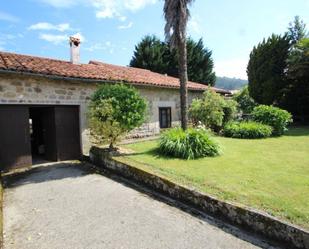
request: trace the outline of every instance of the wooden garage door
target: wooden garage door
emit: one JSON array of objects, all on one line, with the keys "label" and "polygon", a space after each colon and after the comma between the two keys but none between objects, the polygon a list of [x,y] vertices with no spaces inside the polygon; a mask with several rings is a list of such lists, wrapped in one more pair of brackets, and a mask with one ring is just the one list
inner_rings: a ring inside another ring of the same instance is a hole
[{"label": "wooden garage door", "polygon": [[0,166],[1,170],[8,170],[6,169],[28,166],[32,164],[31,147],[30,139],[29,120],[29,112],[27,107],[21,106],[0,106]]},{"label": "wooden garage door", "polygon": [[80,159],[81,155],[80,137],[79,116],[79,108],[75,106],[56,106],[55,109],[55,118],[56,136],[56,140],[58,160],[63,160]]}]

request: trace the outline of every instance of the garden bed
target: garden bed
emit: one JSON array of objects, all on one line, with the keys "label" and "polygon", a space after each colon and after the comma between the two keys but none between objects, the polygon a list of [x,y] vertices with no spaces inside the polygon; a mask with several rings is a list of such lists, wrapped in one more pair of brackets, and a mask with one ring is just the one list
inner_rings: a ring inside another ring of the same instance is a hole
[{"label": "garden bed", "polygon": [[158,141],[150,141],[125,145],[125,148],[133,150],[135,152],[116,158],[118,160],[166,178],[176,183],[195,188],[200,191],[214,196],[220,199],[238,203],[242,205],[255,208],[292,223],[308,229],[309,223],[309,127],[303,128],[293,128],[283,137],[254,140],[224,138],[220,137],[216,138],[223,150],[223,156],[193,160],[187,160],[173,159],[160,156],[156,151]]}]

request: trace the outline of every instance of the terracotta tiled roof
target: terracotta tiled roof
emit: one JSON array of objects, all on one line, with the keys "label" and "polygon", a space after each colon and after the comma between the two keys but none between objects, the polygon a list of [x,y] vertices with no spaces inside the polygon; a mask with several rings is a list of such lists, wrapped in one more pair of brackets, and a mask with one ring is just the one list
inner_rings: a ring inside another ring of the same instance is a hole
[{"label": "terracotta tiled roof", "polygon": [[[120,81],[125,83],[129,83],[143,85],[149,85],[166,88],[179,88],[179,80],[176,78],[157,73],[152,72],[148,70],[122,66],[113,65],[95,61],[90,61],[89,64],[81,64],[77,65],[67,61],[31,56],[4,52],[0,52],[0,70],[10,71],[23,72],[70,78],[76,78],[94,80],[101,80]],[[188,84],[188,89],[193,90],[206,90],[207,86],[198,83],[190,82]],[[222,89],[212,88],[218,92],[228,93],[230,92]]]}]

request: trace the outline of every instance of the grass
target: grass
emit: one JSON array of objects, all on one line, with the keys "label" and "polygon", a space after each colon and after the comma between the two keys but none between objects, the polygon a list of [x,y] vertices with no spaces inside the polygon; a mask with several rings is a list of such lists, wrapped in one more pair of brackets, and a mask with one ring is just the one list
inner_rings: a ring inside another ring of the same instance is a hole
[{"label": "grass", "polygon": [[158,140],[125,145],[125,147],[135,152],[121,157],[116,160],[122,161],[169,179],[177,183],[192,187],[221,199],[229,201],[264,211],[277,217],[308,229],[309,225],[309,127],[292,128],[285,136],[256,140],[238,139],[215,137],[223,149],[223,155],[213,158],[206,158],[195,160],[172,159],[158,155],[157,150]]}]

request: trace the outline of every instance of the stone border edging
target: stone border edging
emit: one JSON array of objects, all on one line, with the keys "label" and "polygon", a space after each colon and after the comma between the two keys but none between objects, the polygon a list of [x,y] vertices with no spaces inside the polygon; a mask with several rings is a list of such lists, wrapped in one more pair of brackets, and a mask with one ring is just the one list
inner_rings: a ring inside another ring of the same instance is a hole
[{"label": "stone border edging", "polygon": [[283,242],[287,243],[294,247],[299,248],[309,249],[309,232],[303,229],[266,214],[217,199],[202,193],[174,183],[162,177],[157,176],[143,170],[116,160],[104,149],[96,147],[92,147],[90,151],[90,161],[97,166],[106,168],[123,176],[134,180],[158,191],[162,192],[175,199],[188,203],[205,212],[225,219],[233,223],[250,229],[282,243]]}]

